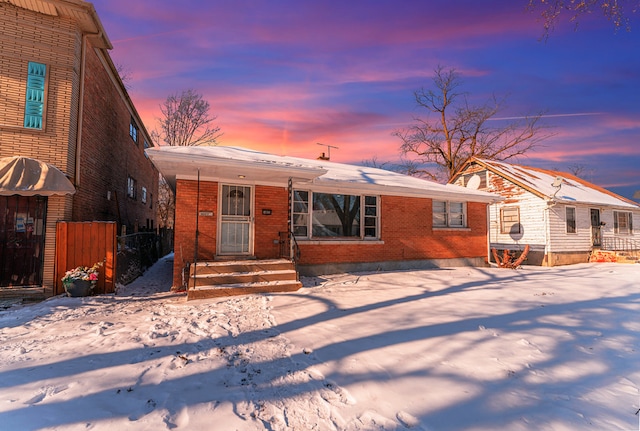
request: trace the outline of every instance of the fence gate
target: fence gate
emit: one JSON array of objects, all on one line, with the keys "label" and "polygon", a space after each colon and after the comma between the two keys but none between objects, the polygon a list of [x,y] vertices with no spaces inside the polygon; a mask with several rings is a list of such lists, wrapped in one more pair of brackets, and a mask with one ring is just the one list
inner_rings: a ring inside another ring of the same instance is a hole
[{"label": "fence gate", "polygon": [[117,232],[117,222],[58,222],[56,226],[56,254],[54,295],[60,294],[64,292],[61,280],[67,270],[80,266],[91,266],[95,263],[104,261],[104,266],[101,268],[95,293],[115,293],[115,275],[117,248],[116,236]]}]

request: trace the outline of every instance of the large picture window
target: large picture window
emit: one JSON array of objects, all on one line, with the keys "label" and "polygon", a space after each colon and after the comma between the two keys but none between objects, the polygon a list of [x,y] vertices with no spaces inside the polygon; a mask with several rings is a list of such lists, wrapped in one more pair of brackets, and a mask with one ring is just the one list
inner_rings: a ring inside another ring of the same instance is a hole
[{"label": "large picture window", "polygon": [[614,233],[619,234],[629,234],[633,233],[633,223],[632,212],[613,211],[614,219]]},{"label": "large picture window", "polygon": [[439,227],[443,228],[447,227],[458,228],[466,227],[466,204],[462,202],[442,201],[433,201],[432,220],[434,227]]},{"label": "large picture window", "polygon": [[293,232],[297,237],[318,238],[340,238],[361,239],[378,237],[378,198],[374,196],[367,196],[323,193],[295,190],[293,200]]}]

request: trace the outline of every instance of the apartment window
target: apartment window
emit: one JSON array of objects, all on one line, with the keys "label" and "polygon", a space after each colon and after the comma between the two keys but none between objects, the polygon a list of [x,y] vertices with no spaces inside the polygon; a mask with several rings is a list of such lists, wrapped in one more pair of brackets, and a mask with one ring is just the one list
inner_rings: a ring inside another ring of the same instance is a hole
[{"label": "apartment window", "polygon": [[147,200],[147,189],[144,187],[142,187],[141,190],[141,202],[144,204],[146,204]]},{"label": "apartment window", "polygon": [[459,228],[466,227],[466,204],[462,202],[442,201],[433,201],[432,219],[434,227],[446,227]]},{"label": "apartment window", "polygon": [[26,98],[24,120],[24,127],[32,129],[43,129],[45,109],[45,91],[47,75],[47,65],[34,62],[28,62],[28,70],[26,92]]},{"label": "apartment window", "polygon": [[576,233],[577,229],[576,228],[576,208],[574,207],[566,207],[566,233]]},{"label": "apartment window", "polygon": [[153,208],[153,195],[151,192],[149,195],[149,208]]},{"label": "apartment window", "polygon": [[127,195],[129,198],[136,199],[137,195],[137,183],[135,179],[129,176],[127,179]]},{"label": "apartment window", "polygon": [[133,117],[131,117],[130,122],[130,135],[133,140],[137,145],[138,142],[138,127]]},{"label": "apartment window", "polygon": [[374,196],[335,194],[295,190],[293,200],[293,231],[295,236],[311,238],[349,238],[372,239],[378,237],[379,227],[378,198]]},{"label": "apartment window", "polygon": [[614,221],[614,233],[619,234],[633,234],[633,228],[632,224],[633,220],[632,213],[630,212],[617,211],[613,211]]},{"label": "apartment window", "polygon": [[501,232],[502,234],[506,234],[521,233],[521,228],[519,214],[519,207],[513,206],[508,207],[504,207],[500,210]]}]

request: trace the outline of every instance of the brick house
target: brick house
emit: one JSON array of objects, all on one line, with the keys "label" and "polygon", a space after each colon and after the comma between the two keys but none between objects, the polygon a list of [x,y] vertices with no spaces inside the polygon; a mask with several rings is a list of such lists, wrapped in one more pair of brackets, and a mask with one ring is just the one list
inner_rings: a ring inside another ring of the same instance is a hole
[{"label": "brick house", "polygon": [[[25,193],[0,190],[0,208],[4,215],[0,220],[0,290],[29,286],[47,295],[53,294],[56,221],[114,221],[128,232],[155,227],[155,210],[153,202],[158,190],[158,172],[143,151],[152,143],[109,55],[112,46],[92,4],[79,0],[0,0],[0,92],[3,107],[0,111],[0,158],[23,156],[61,171],[73,186],[75,193]],[[28,221],[29,238],[25,240],[22,221]]]},{"label": "brick house", "polygon": [[[444,185],[379,169],[314,160],[279,156],[233,147],[163,147],[146,150],[148,155],[177,193],[174,239],[174,288],[189,286],[188,297],[205,297],[205,293],[198,294],[194,291],[212,289],[213,278],[222,278],[235,285],[228,277],[210,274],[219,261],[248,259],[260,262],[282,257],[295,259],[300,274],[309,275],[353,271],[416,268],[469,265],[483,266],[488,259],[487,236],[487,205],[499,198],[492,194],[450,185]],[[205,262],[194,278],[193,270],[186,271],[196,259]],[[251,292],[251,286],[244,284],[242,289],[222,289],[227,294]],[[261,270],[249,269],[255,282],[266,281],[259,276]],[[264,290],[279,290],[278,286],[254,285]]]},{"label": "brick house", "polygon": [[632,201],[568,173],[553,171],[489,160],[471,159],[450,182],[461,186],[490,192],[501,195],[504,199],[489,206],[490,218],[489,238],[491,246],[499,251],[498,256],[505,249],[517,255],[527,244],[530,248],[525,263],[533,265],[553,266],[586,262],[597,252],[608,251],[630,253],[640,256],[640,234],[637,227],[640,222],[640,205]]}]

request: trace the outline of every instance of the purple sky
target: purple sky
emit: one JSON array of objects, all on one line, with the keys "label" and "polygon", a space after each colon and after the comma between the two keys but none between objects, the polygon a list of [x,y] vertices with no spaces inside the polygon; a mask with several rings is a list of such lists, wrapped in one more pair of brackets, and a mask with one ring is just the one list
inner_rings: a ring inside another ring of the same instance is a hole
[{"label": "purple sky", "polygon": [[98,0],[93,3],[115,48],[110,52],[116,64],[127,70],[129,92],[149,131],[156,129],[160,105],[167,96],[191,88],[204,95],[224,134],[220,140],[223,145],[241,146],[282,155],[314,158],[327,149],[315,143],[340,147],[331,151],[332,161],[358,164],[375,156],[380,161],[397,161],[400,142],[391,132],[410,125],[414,117],[427,116],[414,105],[413,90],[432,87],[433,70],[439,65],[458,69],[471,99],[482,103],[494,94],[508,97],[506,107],[499,117],[516,117],[545,111],[545,123],[556,134],[517,163],[549,169],[569,170],[571,165],[585,166],[584,178],[630,198],[640,186],[640,14],[631,15],[632,32],[614,30],[614,26],[598,13],[582,18],[576,31],[572,23],[560,23],[546,42],[541,40],[543,28],[538,16],[525,10],[529,0],[478,1],[474,0],[329,1],[319,0],[183,0]]}]

